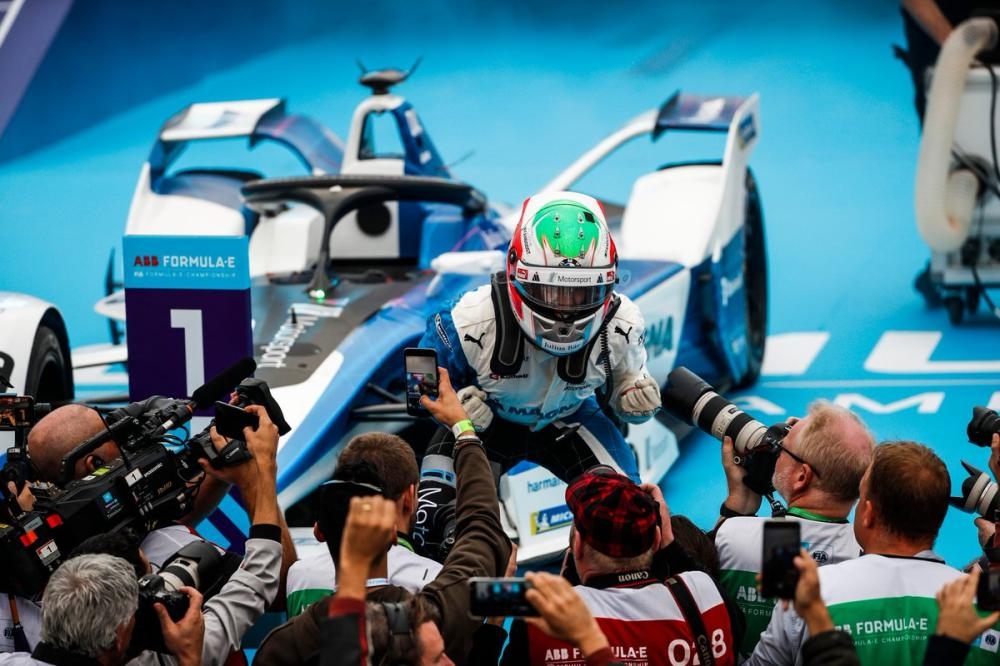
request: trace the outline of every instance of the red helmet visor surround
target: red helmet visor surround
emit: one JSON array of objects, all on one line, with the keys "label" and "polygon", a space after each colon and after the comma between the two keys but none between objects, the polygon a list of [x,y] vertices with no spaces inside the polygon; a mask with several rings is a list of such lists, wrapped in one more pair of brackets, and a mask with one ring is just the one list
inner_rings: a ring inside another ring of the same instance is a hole
[{"label": "red helmet visor surround", "polygon": [[599,330],[613,295],[613,286],[617,277],[617,254],[600,204],[594,198],[570,192],[553,192],[536,195],[524,201],[520,218],[512,238],[507,259],[508,288],[514,313],[526,335],[538,346],[554,354],[569,354],[583,347]]}]

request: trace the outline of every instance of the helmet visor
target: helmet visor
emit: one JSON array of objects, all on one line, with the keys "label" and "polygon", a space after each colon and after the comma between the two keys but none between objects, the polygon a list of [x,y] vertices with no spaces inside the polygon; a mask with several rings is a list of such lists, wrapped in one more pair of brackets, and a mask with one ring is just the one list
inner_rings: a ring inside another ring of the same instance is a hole
[{"label": "helmet visor", "polygon": [[519,290],[524,298],[542,313],[549,314],[555,319],[563,319],[572,318],[576,315],[592,312],[602,305],[610,295],[613,285],[606,284],[579,286],[564,286],[536,283],[526,283],[518,281]]}]

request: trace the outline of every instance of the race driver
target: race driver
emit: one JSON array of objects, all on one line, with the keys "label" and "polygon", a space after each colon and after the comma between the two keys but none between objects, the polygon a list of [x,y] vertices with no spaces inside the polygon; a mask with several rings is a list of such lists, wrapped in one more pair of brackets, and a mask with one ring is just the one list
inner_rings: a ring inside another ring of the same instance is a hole
[{"label": "race driver", "polygon": [[[605,414],[605,407],[624,423],[647,421],[660,408],[660,388],[645,368],[644,321],[636,304],[613,289],[618,277],[618,257],[601,204],[592,197],[571,192],[545,192],[525,199],[507,254],[505,272],[493,275],[491,283],[463,295],[455,306],[430,318],[421,346],[435,348],[441,366],[446,368],[499,476],[524,459],[542,465],[567,483],[596,464],[608,464],[639,483],[636,459],[615,422]],[[423,462],[414,539],[431,553],[448,551],[448,522],[454,497],[451,469],[452,434],[440,431],[429,446]]]}]

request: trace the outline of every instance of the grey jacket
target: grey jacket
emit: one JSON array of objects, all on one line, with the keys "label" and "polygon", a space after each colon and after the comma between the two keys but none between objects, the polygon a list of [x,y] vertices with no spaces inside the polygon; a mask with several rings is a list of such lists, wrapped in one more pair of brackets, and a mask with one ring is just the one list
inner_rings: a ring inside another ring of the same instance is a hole
[{"label": "grey jacket", "polygon": [[[269,533],[265,537],[261,529],[276,526],[254,526],[246,543],[246,553],[241,565],[216,595],[206,602],[203,608],[205,628],[202,663],[208,665],[222,665],[232,652],[239,649],[243,635],[264,613],[277,594],[282,553],[281,543]],[[49,663],[35,658],[29,653],[0,653],[0,666],[23,666]],[[134,666],[178,663],[173,656],[147,651],[127,663]],[[280,539],[280,531],[274,531],[275,535]]]}]

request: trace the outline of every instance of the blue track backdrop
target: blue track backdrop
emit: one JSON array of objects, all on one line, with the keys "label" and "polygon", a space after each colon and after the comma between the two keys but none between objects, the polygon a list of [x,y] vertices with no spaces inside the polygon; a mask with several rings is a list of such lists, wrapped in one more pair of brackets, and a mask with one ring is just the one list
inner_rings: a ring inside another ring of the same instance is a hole
[{"label": "blue track backdrop", "polygon": [[[734,397],[764,422],[802,413],[814,398],[837,400],[858,410],[881,439],[904,438],[927,442],[945,458],[957,489],[963,457],[985,469],[987,452],[965,443],[964,430],[974,404],[999,403],[1000,355],[997,323],[984,319],[953,329],[942,311],[928,310],[911,288],[912,278],[928,257],[913,224],[912,191],[918,133],[907,72],[891,55],[890,43],[903,41],[897,5],[888,1],[636,3],[463,3],[457,2],[288,3],[77,2],[7,131],[0,166],[0,288],[29,292],[57,303],[66,315],[73,345],[105,341],[106,326],[90,307],[100,296],[108,252],[119,243],[137,172],[162,121],[191,101],[276,96],[288,97],[290,109],[314,115],[342,135],[363,89],[356,85],[356,57],[371,67],[408,65],[423,55],[423,65],[401,91],[412,100],[446,160],[475,152],[454,170],[498,201],[517,204],[581,151],[637,112],[656,106],[678,87],[695,93],[761,94],[761,141],[752,161],[763,197],[771,271],[771,346],[765,375],[755,388]],[[725,493],[717,442],[695,434],[663,485],[671,508],[708,528]],[[971,516],[951,510],[938,548],[952,564],[962,564],[977,553]],[[656,146],[664,162],[684,158],[688,146],[667,136]],[[254,156],[253,162],[296,172],[277,152]],[[238,154],[243,147],[220,146],[212,149]],[[628,159],[612,177],[626,178]]]}]

